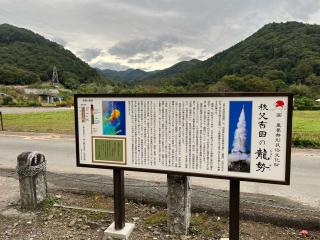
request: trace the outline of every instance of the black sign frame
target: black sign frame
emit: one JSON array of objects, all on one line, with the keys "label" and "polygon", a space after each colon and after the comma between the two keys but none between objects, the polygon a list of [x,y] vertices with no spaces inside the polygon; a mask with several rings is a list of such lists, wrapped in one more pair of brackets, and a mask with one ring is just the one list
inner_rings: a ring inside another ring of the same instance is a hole
[{"label": "black sign frame", "polygon": [[[177,94],[163,93],[127,94],[75,94],[74,97],[75,130],[76,148],[76,166],[79,167],[98,168],[103,169],[119,169],[129,171],[145,172],[176,175],[200,177],[242,181],[266,183],[284,185],[290,185],[291,163],[291,147],[292,125],[293,103],[293,93],[258,92],[229,92],[227,93],[189,93]],[[224,176],[212,174],[207,174],[188,172],[183,172],[168,170],[163,170],[139,168],[135,168],[117,165],[113,166],[84,164],[80,162],[79,152],[78,111],[78,98],[168,98],[172,98],[205,97],[288,97],[287,120],[286,153],[285,181],[270,180],[251,178]]]}]

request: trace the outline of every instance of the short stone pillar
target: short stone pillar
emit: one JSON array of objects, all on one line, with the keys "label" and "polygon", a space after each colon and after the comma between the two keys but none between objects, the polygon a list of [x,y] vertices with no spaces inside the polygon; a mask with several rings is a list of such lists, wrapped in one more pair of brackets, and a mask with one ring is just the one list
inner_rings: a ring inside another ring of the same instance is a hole
[{"label": "short stone pillar", "polygon": [[179,235],[187,235],[190,222],[191,212],[191,181],[190,177],[184,176],[171,175],[167,175],[167,183],[168,187],[167,200],[167,224],[168,230],[170,234]]},{"label": "short stone pillar", "polygon": [[46,198],[47,192],[46,167],[46,162],[45,157],[42,153],[36,152],[22,152],[17,158],[17,165],[16,170],[19,178],[20,190],[21,204],[22,208],[30,210],[35,209],[39,203],[40,203]]}]

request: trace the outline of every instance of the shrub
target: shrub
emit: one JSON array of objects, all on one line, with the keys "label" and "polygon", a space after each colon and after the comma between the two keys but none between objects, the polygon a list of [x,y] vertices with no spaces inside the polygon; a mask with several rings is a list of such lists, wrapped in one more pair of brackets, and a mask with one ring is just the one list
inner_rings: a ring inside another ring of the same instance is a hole
[{"label": "shrub", "polygon": [[14,105],[14,101],[12,97],[6,96],[4,98],[3,96],[2,103],[4,105]]},{"label": "shrub", "polygon": [[26,105],[32,107],[36,107],[41,106],[41,103],[39,101],[35,100],[28,100],[27,102],[26,100]]},{"label": "shrub", "polygon": [[310,110],[320,110],[320,106],[300,106],[296,107],[296,110],[303,110],[301,111]]},{"label": "shrub", "polygon": [[66,101],[60,101],[62,102],[57,102],[56,105],[58,107],[64,107],[68,106]]}]

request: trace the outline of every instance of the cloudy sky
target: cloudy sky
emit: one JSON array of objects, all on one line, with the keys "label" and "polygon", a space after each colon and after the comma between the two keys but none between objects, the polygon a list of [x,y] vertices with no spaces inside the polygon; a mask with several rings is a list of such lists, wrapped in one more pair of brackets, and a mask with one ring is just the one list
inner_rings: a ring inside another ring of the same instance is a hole
[{"label": "cloudy sky", "polygon": [[180,61],[195,58],[203,60],[223,50],[244,39],[266,24],[272,22],[297,21],[320,24],[320,0],[314,0],[49,0],[0,0],[0,23],[7,23],[22,27],[27,28],[61,44],[94,67],[122,70],[129,68],[140,68],[146,70],[164,69]]}]

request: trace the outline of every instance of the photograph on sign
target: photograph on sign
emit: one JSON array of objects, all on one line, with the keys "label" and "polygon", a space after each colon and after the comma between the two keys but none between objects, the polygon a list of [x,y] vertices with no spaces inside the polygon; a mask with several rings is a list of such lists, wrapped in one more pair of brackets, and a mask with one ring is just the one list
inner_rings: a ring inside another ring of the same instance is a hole
[{"label": "photograph on sign", "polygon": [[229,153],[228,158],[228,170],[231,171],[246,172],[250,172],[251,146],[251,132],[252,110],[252,101],[230,101],[229,127],[229,142],[228,149]]},{"label": "photograph on sign", "polygon": [[234,94],[220,96],[212,94],[202,95],[185,95],[75,95],[77,148],[77,166],[109,168],[119,167],[129,170],[184,174],[198,176],[204,176],[226,178],[235,178],[251,181],[272,182],[282,184],[288,184],[290,161],[290,143],[288,137],[291,133],[292,99],[291,94],[244,94],[238,96]]}]

